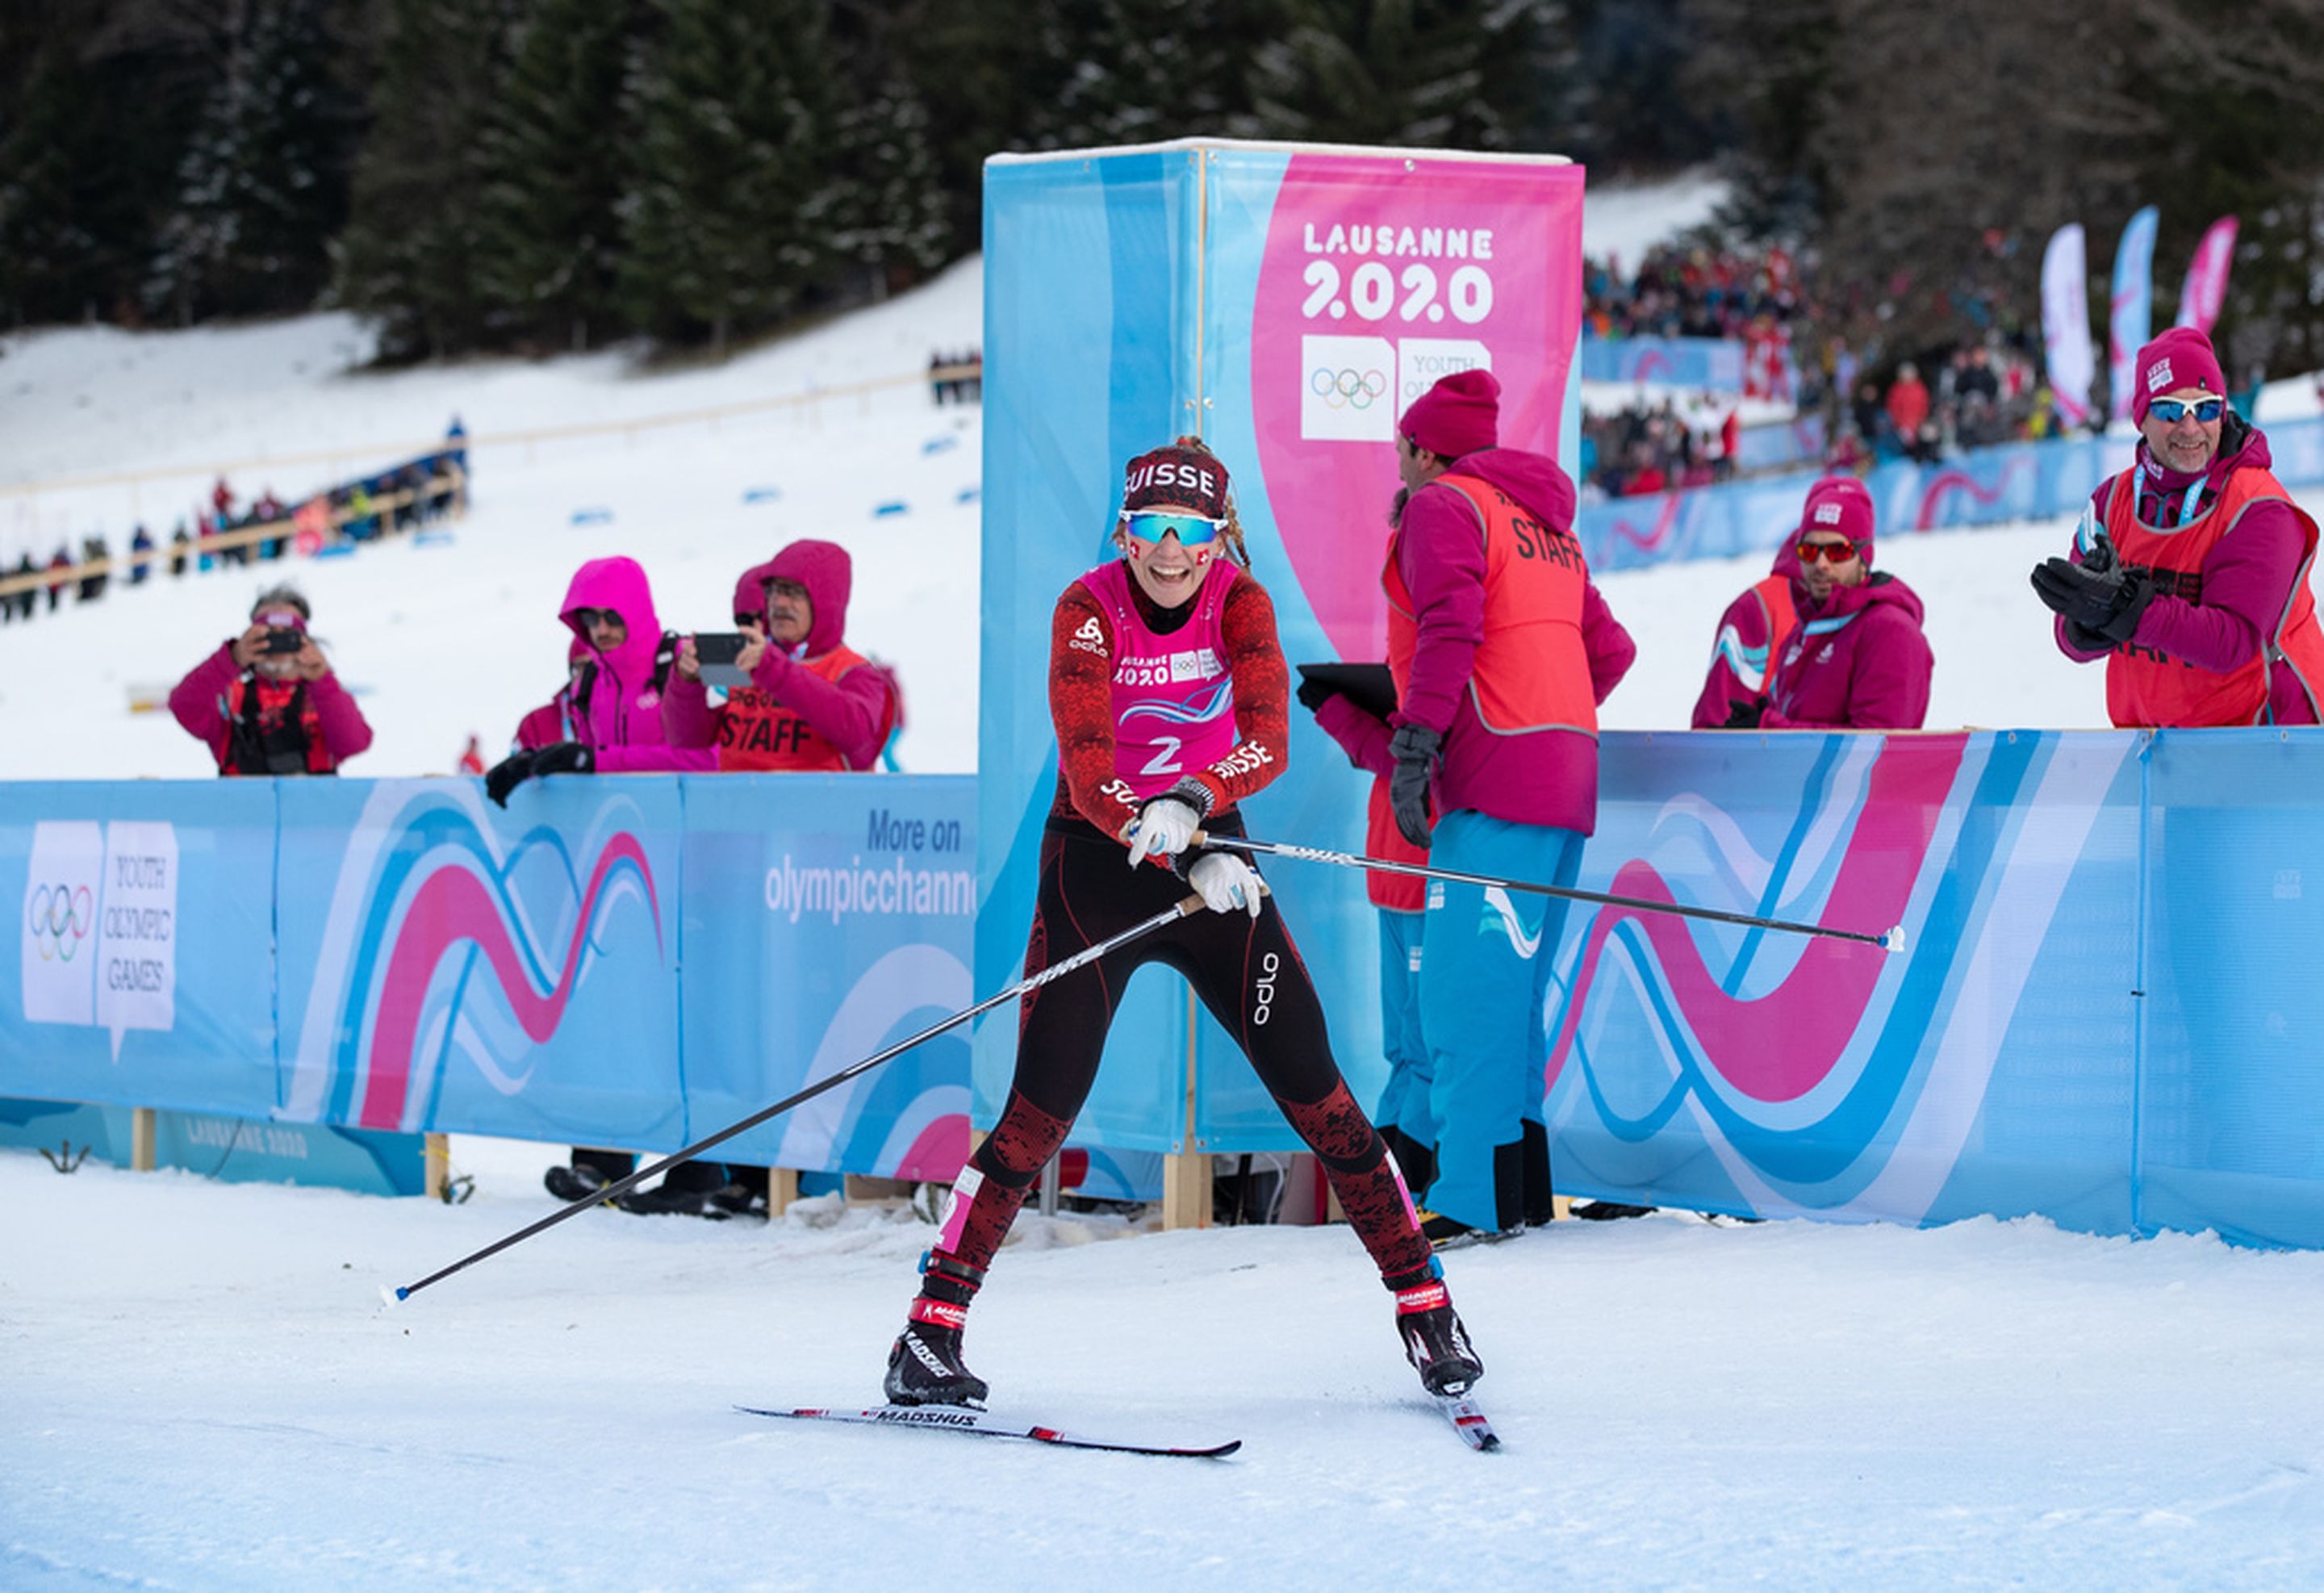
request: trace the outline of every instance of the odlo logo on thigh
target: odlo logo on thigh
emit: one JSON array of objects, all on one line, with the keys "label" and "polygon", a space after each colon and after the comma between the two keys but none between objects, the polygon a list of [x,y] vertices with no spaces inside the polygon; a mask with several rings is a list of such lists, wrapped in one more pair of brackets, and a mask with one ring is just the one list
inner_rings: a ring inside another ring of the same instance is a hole
[{"label": "odlo logo on thigh", "polygon": [[1263,958],[1260,973],[1255,987],[1256,1002],[1252,1018],[1253,1025],[1262,1027],[1268,1022],[1271,1015],[1271,1003],[1276,991],[1276,984],[1280,964],[1278,954],[1269,951]]}]

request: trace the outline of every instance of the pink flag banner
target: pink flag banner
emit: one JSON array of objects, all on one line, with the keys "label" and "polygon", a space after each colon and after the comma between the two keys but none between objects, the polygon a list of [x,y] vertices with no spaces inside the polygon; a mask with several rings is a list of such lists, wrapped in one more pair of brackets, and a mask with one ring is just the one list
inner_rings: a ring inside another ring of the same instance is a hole
[{"label": "pink flag banner", "polygon": [[2194,327],[2208,334],[2221,312],[2238,228],[2237,217],[2229,214],[2214,222],[2198,244],[2183,283],[2176,326]]}]

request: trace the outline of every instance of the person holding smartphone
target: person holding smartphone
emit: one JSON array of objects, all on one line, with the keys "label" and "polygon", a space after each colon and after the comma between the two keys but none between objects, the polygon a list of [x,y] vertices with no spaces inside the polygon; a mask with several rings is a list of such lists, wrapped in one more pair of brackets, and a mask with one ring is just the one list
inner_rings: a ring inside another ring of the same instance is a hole
[{"label": "person holding smartphone", "polygon": [[665,734],[673,748],[715,748],[720,771],[844,771],[873,769],[903,722],[900,689],[892,672],[847,646],[844,636],[853,563],[845,548],[824,540],[800,539],[743,575],[733,601],[738,632],[725,639],[731,684],[724,704],[712,704],[703,670],[706,637],[686,637],[678,645],[675,671],[661,704]]},{"label": "person holding smartphone", "polygon": [[296,589],[284,585],[263,593],[254,606],[249,625],[189,673],[171,693],[170,708],[183,728],[208,745],[222,777],[328,775],[371,745],[373,732],[309,629],[309,603]]}]

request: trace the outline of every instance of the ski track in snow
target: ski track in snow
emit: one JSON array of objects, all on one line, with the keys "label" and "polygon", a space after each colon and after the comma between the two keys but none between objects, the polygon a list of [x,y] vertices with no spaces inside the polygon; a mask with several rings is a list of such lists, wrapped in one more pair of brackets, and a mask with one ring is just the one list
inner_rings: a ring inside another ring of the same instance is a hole
[{"label": "ski track in snow", "polygon": [[[2239,1252],[2206,1237],[2131,1242],[1983,1220],[1930,1231],[1787,1222],[1712,1228],[1674,1216],[1563,1228],[1446,1258],[1456,1297],[1489,1367],[1480,1395],[1507,1447],[1477,1456],[1448,1432],[1399,1356],[1388,1302],[1345,1229],[1136,1236],[1119,1220],[1025,1218],[974,1312],[968,1351],[1003,1409],[1066,1428],[1244,1439],[1228,1461],[1158,1460],[753,1420],[730,1405],[872,1403],[929,1230],[905,1216],[811,1202],[771,1227],[591,1213],[385,1311],[377,1288],[410,1281],[545,1213],[544,1147],[457,1139],[477,1196],[459,1208],[88,1166],[64,1183],[32,1155],[0,1153],[0,1588],[823,1588],[933,1578],[972,1588],[1062,1577],[1125,1585],[1686,1588],[2314,1586],[2324,1572],[2324,1257]],[[379,738],[351,774],[440,772],[475,731],[489,754],[562,674],[557,600],[582,558],[625,551],[648,565],[665,626],[721,628],[733,576],[794,536],[831,536],[858,557],[851,640],[899,665],[911,706],[908,769],[973,769],[976,676],[979,416],[908,388],[770,416],[579,444],[477,447],[477,508],[448,549],[392,543],[340,561],[219,571],[0,630],[0,737],[11,778],[207,777],[207,756],[162,714],[129,714],[131,694],[165,688],[235,627],[259,584],[280,572],[300,579]],[[337,375],[365,340],[340,317],[159,336],[58,331],[0,343],[0,480],[48,478],[158,460],[189,465],[183,482],[0,499],[0,548],[171,520],[221,456],[433,437],[456,409],[478,436],[789,392],[922,367],[930,351],[976,342],[982,281],[973,261],[920,292],[709,370],[640,374],[622,355]],[[1879,540],[1878,558],[1923,594],[1937,664],[1930,725],[2103,724],[2100,676],[2059,659],[2024,572],[2066,540],[2067,523]],[[1605,579],[1642,656],[1604,716],[1618,730],[1683,725],[1722,607],[1766,566],[1757,557]],[[1626,198],[1592,212],[1634,248],[1655,229]],[[272,480],[288,496],[323,479],[286,467]],[[2304,381],[2269,401],[2312,411]]]}]

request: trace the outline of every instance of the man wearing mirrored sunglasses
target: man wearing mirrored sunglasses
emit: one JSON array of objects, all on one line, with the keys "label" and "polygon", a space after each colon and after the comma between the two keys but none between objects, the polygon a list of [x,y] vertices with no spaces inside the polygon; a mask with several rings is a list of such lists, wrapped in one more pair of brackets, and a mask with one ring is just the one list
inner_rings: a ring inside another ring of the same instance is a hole
[{"label": "man wearing mirrored sunglasses", "polygon": [[2175,327],[2143,347],[2136,357],[2131,410],[2141,436],[2133,466],[2099,484],[2076,530],[2072,558],[2052,557],[2033,571],[2034,591],[2052,611],[2058,648],[2077,663],[2106,658],[2108,717],[2116,727],[2316,723],[2324,681],[2324,641],[2305,575],[2318,552],[2319,527],[2274,478],[2266,438],[2227,405],[2223,371],[2207,334]]},{"label": "man wearing mirrored sunglasses", "polygon": [[1850,475],[1819,480],[1809,491],[1791,548],[1799,572],[1793,582],[1795,618],[1785,641],[1769,661],[1766,693],[1757,701],[1736,705],[1724,728],[1895,730],[1918,729],[1926,716],[1933,658],[1923,631],[1923,607],[1916,594],[1893,573],[1873,568],[1875,518],[1871,497],[1862,483]]}]

